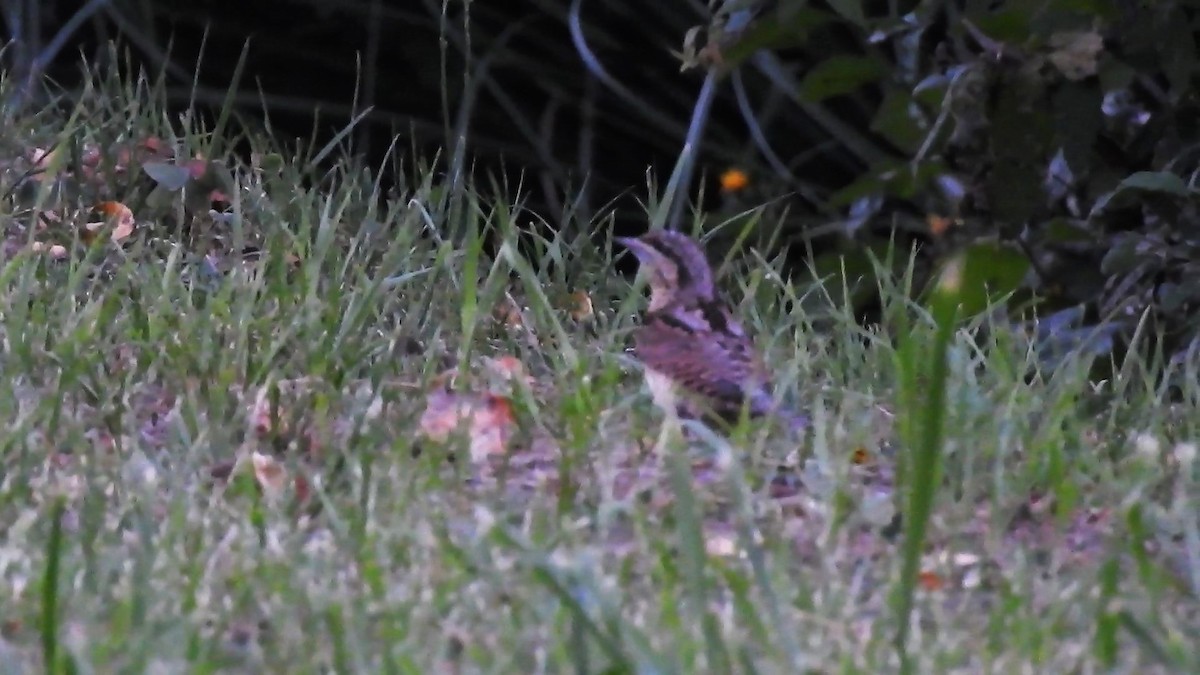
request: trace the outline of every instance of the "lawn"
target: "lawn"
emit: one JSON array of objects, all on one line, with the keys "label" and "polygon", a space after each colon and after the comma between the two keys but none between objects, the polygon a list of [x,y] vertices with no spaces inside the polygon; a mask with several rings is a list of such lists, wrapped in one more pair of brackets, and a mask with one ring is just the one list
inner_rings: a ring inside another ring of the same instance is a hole
[{"label": "lawn", "polygon": [[[309,149],[239,130],[224,112],[211,127],[166,115],[153,83],[104,76],[72,101],[9,120],[0,131],[2,373],[0,449],[0,672],[114,672],[881,673],[902,668],[896,634],[906,624],[905,657],[912,672],[1200,672],[1200,555],[1196,360],[1163,366],[1132,353],[1096,381],[1087,353],[1047,353],[1032,330],[988,314],[949,325],[904,294],[904,276],[880,284],[884,321],[863,329],[827,279],[780,274],[781,262],[747,248],[722,257],[720,284],[769,359],[781,390],[813,417],[803,437],[770,422],[746,422],[726,435],[693,423],[666,428],[625,348],[643,302],[642,287],[616,272],[609,221],[581,222],[551,238],[534,236],[519,188],[487,179],[446,183],[447,162],[396,149],[393,168],[408,181],[388,192],[339,145]],[[923,539],[907,538],[913,521],[897,517],[912,493],[932,497]],[[919,545],[911,612],[901,612],[906,541]],[[1167,388],[1164,367],[1186,385]],[[937,460],[928,475],[917,456]]]}]

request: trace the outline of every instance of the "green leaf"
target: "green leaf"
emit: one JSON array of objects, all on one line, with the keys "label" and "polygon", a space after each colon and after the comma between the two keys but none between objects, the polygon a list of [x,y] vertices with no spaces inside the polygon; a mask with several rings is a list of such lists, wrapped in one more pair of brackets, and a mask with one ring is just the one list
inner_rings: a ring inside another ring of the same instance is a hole
[{"label": "green leaf", "polygon": [[1063,217],[1052,219],[1043,223],[1041,227],[1041,235],[1045,242],[1060,244],[1069,243],[1090,243],[1096,239],[1096,235],[1086,227],[1086,223]]},{"label": "green leaf", "polygon": [[828,0],[829,6],[836,12],[844,18],[858,26],[864,26],[866,22],[861,0]]},{"label": "green leaf", "polygon": [[813,102],[852,92],[863,85],[878,80],[888,73],[887,67],[877,59],[864,56],[839,55],[830,58],[816,65],[805,77],[800,87],[800,94],[803,99]]},{"label": "green leaf", "polygon": [[59,633],[61,629],[59,610],[60,569],[64,537],[62,523],[65,510],[65,501],[60,497],[54,501],[50,520],[51,530],[46,545],[46,554],[43,570],[41,590],[42,610],[40,617],[40,626],[43,660],[49,671],[54,672],[55,668],[49,667],[59,665]]},{"label": "green leaf", "polygon": [[871,122],[871,130],[882,135],[907,154],[912,155],[919,149],[927,133],[918,122],[911,110],[913,102],[912,96],[907,92],[894,87],[887,87],[887,90],[875,116]]},{"label": "green leaf", "polygon": [[1028,39],[1031,33],[1030,12],[1022,8],[1011,8],[992,12],[984,11],[972,13],[969,17],[981,33],[989,38],[998,42],[1023,43]]},{"label": "green leaf", "polygon": [[1138,245],[1142,238],[1134,234],[1122,236],[1115,239],[1101,261],[1101,272],[1105,275],[1124,274],[1131,271],[1143,262],[1144,257],[1138,252]]},{"label": "green leaf", "polygon": [[273,152],[262,155],[257,164],[258,168],[265,173],[272,174],[280,174],[285,167],[285,162],[282,155]]},{"label": "green leaf", "polygon": [[1119,625],[1119,620],[1116,613],[1106,607],[1117,594],[1121,572],[1119,563],[1114,559],[1110,559],[1101,566],[1099,574],[1100,607],[1105,608],[1096,614],[1093,650],[1099,661],[1107,667],[1112,667],[1116,660],[1118,652],[1117,636]]},{"label": "green leaf", "polygon": [[877,194],[905,199],[909,199],[927,188],[935,178],[946,171],[944,165],[937,161],[925,161],[914,167],[909,162],[889,162],[878,165],[854,182],[831,195],[827,201],[828,205],[832,208],[844,207],[862,198]]},{"label": "green leaf", "polygon": [[1096,15],[1100,18],[1109,19],[1118,16],[1118,11],[1112,0],[1054,0],[1051,6],[1055,11],[1063,13],[1069,12]]},{"label": "green leaf", "polygon": [[1126,178],[1113,190],[1097,198],[1089,214],[1089,219],[1105,210],[1109,204],[1126,192],[1137,191],[1156,193],[1172,196],[1186,198],[1193,196],[1186,184],[1180,176],[1168,171],[1144,171],[1132,174]]},{"label": "green leaf", "polygon": [[900,426],[908,457],[898,474],[905,535],[901,550],[901,573],[892,590],[891,602],[896,622],[895,645],[900,657],[900,673],[915,672],[907,651],[914,598],[924,544],[942,475],[942,452],[946,429],[947,381],[949,370],[947,355],[962,306],[964,280],[969,261],[961,254],[947,261],[934,284],[930,298],[930,308],[935,330],[932,341],[924,330],[909,331],[896,354],[902,401]]},{"label": "green leaf", "polygon": [[742,32],[734,43],[722,50],[724,60],[732,69],[761,49],[769,50],[799,47],[808,43],[809,37],[813,30],[830,22],[834,17],[828,13],[790,3],[773,15],[761,18]]},{"label": "green leaf", "polygon": [[1156,172],[1144,171],[1132,174],[1120,183],[1117,190],[1128,189],[1137,189],[1161,192],[1185,197],[1190,195],[1188,189],[1182,178],[1176,174],[1165,171]]}]

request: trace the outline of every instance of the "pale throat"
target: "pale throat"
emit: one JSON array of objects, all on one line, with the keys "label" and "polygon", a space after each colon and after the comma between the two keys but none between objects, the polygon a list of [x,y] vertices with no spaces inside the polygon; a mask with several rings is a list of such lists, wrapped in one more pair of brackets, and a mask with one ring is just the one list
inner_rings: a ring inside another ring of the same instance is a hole
[{"label": "pale throat", "polygon": [[649,312],[656,312],[669,306],[674,298],[675,294],[660,288],[656,288],[652,286],[650,299],[648,309]]},{"label": "pale throat", "polygon": [[660,310],[674,303],[679,295],[678,281],[674,275],[663,274],[660,270],[655,270],[649,275],[650,297],[648,311],[653,312]]}]

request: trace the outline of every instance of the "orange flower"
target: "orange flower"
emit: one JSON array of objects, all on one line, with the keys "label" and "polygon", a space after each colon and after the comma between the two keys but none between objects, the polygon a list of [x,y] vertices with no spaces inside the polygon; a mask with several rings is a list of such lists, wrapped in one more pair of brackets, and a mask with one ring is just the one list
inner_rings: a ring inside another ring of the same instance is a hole
[{"label": "orange flower", "polygon": [[742,170],[735,168],[730,168],[720,175],[720,180],[721,188],[723,192],[731,193],[740,191],[749,185],[749,176]]},{"label": "orange flower", "polygon": [[940,236],[946,232],[951,226],[957,224],[956,219],[935,214],[927,214],[927,223],[930,229],[931,234],[935,236]]}]

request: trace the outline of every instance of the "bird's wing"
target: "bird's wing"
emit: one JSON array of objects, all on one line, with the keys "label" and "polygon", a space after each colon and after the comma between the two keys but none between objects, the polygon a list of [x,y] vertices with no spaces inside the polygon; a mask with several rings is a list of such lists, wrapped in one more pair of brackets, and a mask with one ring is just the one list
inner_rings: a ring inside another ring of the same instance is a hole
[{"label": "bird's wing", "polygon": [[758,370],[752,342],[742,334],[699,330],[668,316],[651,316],[635,335],[635,354],[645,366],[671,378],[683,388],[709,398],[714,406],[726,410],[739,410],[748,397],[751,415],[764,414],[770,409],[770,395],[766,392]]}]

